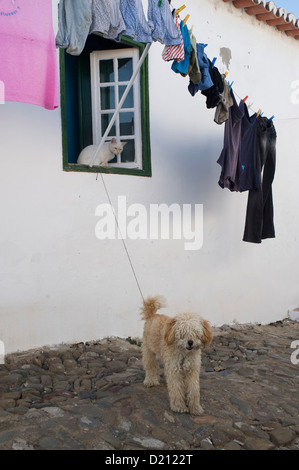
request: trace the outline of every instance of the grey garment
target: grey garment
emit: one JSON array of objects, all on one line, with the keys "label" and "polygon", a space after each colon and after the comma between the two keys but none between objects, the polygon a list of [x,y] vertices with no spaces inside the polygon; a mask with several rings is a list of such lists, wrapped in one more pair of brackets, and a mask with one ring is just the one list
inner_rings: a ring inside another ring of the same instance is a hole
[{"label": "grey garment", "polygon": [[219,96],[221,96],[221,100],[216,109],[214,120],[216,123],[220,125],[227,121],[229,117],[229,109],[233,104],[233,99],[231,95],[229,86],[227,81],[226,80],[224,75],[222,76],[223,80],[224,90],[222,94]]},{"label": "grey garment", "polygon": [[92,19],[91,0],[60,0],[58,11],[58,32],[56,36],[56,47],[65,48],[68,53],[72,55],[80,55],[85,45]]},{"label": "grey garment", "polygon": [[92,21],[89,33],[98,32],[102,33],[104,37],[114,40],[120,38],[120,36],[126,32],[126,28],[120,9],[120,0],[92,0]]},{"label": "grey garment", "polygon": [[188,74],[192,83],[197,84],[201,82],[202,76],[199,66],[197,55],[196,44],[196,39],[192,32],[190,30],[189,32],[192,50],[190,56],[189,66],[187,72],[187,76]]}]

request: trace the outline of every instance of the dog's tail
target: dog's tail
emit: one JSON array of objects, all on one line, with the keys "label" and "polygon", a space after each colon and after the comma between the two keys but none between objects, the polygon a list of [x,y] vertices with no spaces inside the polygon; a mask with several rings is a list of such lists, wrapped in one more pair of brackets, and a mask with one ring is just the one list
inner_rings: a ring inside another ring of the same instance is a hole
[{"label": "dog's tail", "polygon": [[141,315],[143,320],[147,320],[154,316],[159,309],[164,307],[166,306],[165,299],[161,296],[157,296],[153,297],[149,297],[143,301],[143,307],[141,310]]}]

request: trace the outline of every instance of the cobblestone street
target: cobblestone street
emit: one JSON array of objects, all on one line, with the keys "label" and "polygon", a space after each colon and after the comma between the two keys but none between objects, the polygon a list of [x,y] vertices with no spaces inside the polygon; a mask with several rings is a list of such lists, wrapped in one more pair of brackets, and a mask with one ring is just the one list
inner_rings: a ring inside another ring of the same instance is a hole
[{"label": "cobblestone street", "polygon": [[299,323],[287,320],[268,325],[224,326],[220,328],[213,328],[214,338],[210,347],[203,351],[201,378],[201,402],[205,413],[199,417],[170,411],[166,386],[161,368],[161,385],[147,390],[143,385],[144,373],[142,365],[140,342],[131,339],[109,338],[93,342],[62,346],[56,349],[42,349],[7,356],[5,365],[0,365],[0,450],[144,450],[207,450],[220,449],[243,450],[299,449],[299,392],[299,366],[291,357],[297,351],[291,348],[292,341],[299,340]]}]

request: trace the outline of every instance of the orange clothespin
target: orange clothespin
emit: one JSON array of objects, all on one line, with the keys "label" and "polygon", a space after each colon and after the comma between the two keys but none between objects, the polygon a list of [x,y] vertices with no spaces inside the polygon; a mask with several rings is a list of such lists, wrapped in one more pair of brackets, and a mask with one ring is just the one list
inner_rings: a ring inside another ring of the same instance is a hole
[{"label": "orange clothespin", "polygon": [[243,100],[244,104],[245,102],[248,98],[248,96],[246,96]]},{"label": "orange clothespin", "polygon": [[187,14],[183,21],[183,26],[185,26],[190,16],[191,15]]},{"label": "orange clothespin", "polygon": [[260,114],[262,110],[260,108],[257,113],[257,117],[256,115],[257,118]]},{"label": "orange clothespin", "polygon": [[225,72],[224,74],[226,78],[228,74],[228,73],[229,72]]}]

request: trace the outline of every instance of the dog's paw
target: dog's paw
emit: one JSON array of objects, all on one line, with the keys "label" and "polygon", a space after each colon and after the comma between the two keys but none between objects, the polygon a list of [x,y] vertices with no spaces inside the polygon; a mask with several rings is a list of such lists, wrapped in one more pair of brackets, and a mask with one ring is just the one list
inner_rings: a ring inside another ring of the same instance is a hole
[{"label": "dog's paw", "polygon": [[171,408],[171,410],[177,413],[189,413],[189,411],[187,407],[183,405],[182,406],[178,406],[172,405]]},{"label": "dog's paw", "polygon": [[190,414],[195,415],[202,415],[204,412],[203,408],[199,405],[189,410]]},{"label": "dog's paw", "polygon": [[145,379],[143,383],[144,383],[144,386],[149,387],[158,386],[159,384],[159,380],[155,379]]}]

